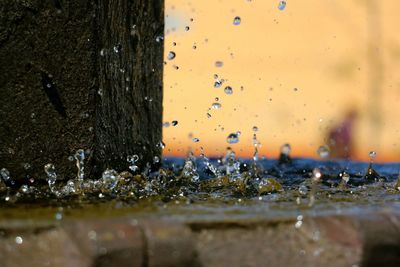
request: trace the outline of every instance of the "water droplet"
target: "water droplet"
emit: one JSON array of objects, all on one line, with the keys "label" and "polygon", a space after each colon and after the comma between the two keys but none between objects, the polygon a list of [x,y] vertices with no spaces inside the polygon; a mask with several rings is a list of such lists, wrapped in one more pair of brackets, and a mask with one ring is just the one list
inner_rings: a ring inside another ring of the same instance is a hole
[{"label": "water droplet", "polygon": [[175,120],[174,119],[171,123],[172,126],[176,126],[178,123],[179,122]]},{"label": "water droplet", "polygon": [[133,36],[137,35],[136,34],[136,25],[132,25],[132,28],[130,34]]},{"label": "water droplet", "polygon": [[82,112],[80,115],[82,119],[83,118],[85,119],[89,118],[90,115],[86,112]]},{"label": "water droplet", "polygon": [[113,49],[115,53],[120,53],[122,49],[122,45],[120,44],[119,44],[115,46],[114,45]]},{"label": "water droplet", "polygon": [[17,236],[15,239],[15,242],[19,245],[21,245],[23,242],[23,240],[21,236]]},{"label": "water droplet", "polygon": [[161,140],[157,145],[158,148],[164,149],[165,147],[165,142],[164,144]]},{"label": "water droplet", "polygon": [[283,146],[282,144],[281,150],[281,154],[286,155],[284,156],[289,156],[290,152],[291,152],[291,148],[290,144],[284,144]]},{"label": "water droplet", "polygon": [[139,160],[139,156],[137,155],[133,155],[131,156],[127,156],[127,162],[130,163],[129,168],[132,172],[136,172],[139,168],[135,163]]},{"label": "water droplet", "polygon": [[62,220],[63,216],[62,212],[57,212],[55,215],[55,219],[58,220]]},{"label": "water droplet", "polygon": [[164,38],[163,36],[157,36],[155,40],[156,40],[156,42],[160,43],[161,42],[165,39]]},{"label": "water droplet", "polygon": [[74,157],[76,161],[76,165],[78,169],[77,176],[78,181],[82,182],[84,178],[84,165],[85,153],[83,149],[78,149],[80,150],[77,150],[74,156]]},{"label": "water droplet", "polygon": [[105,49],[101,49],[100,51],[100,55],[103,56],[105,55]]},{"label": "water droplet", "polygon": [[232,133],[228,135],[227,139],[226,139],[229,144],[235,144],[239,142],[239,137],[237,133]]},{"label": "water droplet", "polygon": [[6,168],[2,168],[0,171],[0,176],[5,182],[6,180],[6,182],[10,180],[10,173]]},{"label": "water droplet", "polygon": [[111,169],[107,169],[103,172],[102,177],[102,182],[105,188],[111,190],[115,188],[118,182],[118,174],[115,170]]},{"label": "water droplet", "polygon": [[63,190],[61,190],[63,194],[67,195],[72,194],[76,192],[76,189],[75,184],[73,180],[68,180],[66,184],[62,189]]},{"label": "water droplet", "polygon": [[312,180],[316,182],[317,182],[321,179],[322,175],[321,171],[319,170],[321,169],[315,168],[314,167],[312,174]]},{"label": "water droplet", "polygon": [[144,98],[145,101],[152,102],[153,100],[153,98],[146,96]]},{"label": "water droplet", "polygon": [[279,10],[283,11],[285,9],[286,5],[286,1],[280,1],[278,7]]},{"label": "water droplet", "polygon": [[221,87],[223,82],[219,80],[218,80],[214,82],[214,87],[216,88],[220,88]]},{"label": "water droplet", "polygon": [[306,195],[308,191],[308,190],[307,186],[303,185],[301,185],[298,189],[299,193],[302,195]]},{"label": "water droplet", "polygon": [[221,61],[216,61],[215,63],[215,67],[219,68],[223,66],[223,62]]},{"label": "water droplet", "polygon": [[349,182],[350,176],[348,173],[344,172],[341,174],[342,178],[342,180],[345,181],[343,182],[347,184]]},{"label": "water droplet", "polygon": [[45,173],[47,174],[47,181],[51,190],[53,190],[53,187],[57,179],[57,175],[55,170],[55,166],[53,164],[49,163],[44,166]]},{"label": "water droplet", "polygon": [[189,31],[190,29],[189,25],[188,27],[187,25],[185,28],[185,31]]},{"label": "water droplet", "polygon": [[253,126],[252,130],[254,131],[252,132],[257,132],[258,131],[258,127],[257,126]]},{"label": "water droplet", "polygon": [[200,139],[198,138],[193,138],[192,141],[196,143],[200,141]]},{"label": "water droplet", "polygon": [[170,123],[168,122],[164,122],[163,125],[164,128],[168,128],[170,125]]},{"label": "water droplet", "polygon": [[224,92],[229,95],[233,94],[233,90],[232,87],[228,86],[226,88],[225,86]]},{"label": "water droplet", "polygon": [[153,163],[159,163],[160,162],[160,158],[158,156],[154,156],[153,161]]},{"label": "water droplet", "polygon": [[28,185],[22,185],[21,188],[20,188],[23,193],[27,193],[29,190],[29,189]]},{"label": "water droplet", "polygon": [[167,56],[168,60],[172,60],[176,57],[176,53],[172,51],[170,51]]},{"label": "water droplet", "polygon": [[236,25],[240,25],[241,23],[241,18],[238,16],[236,16],[233,21],[233,24]]},{"label": "water droplet", "polygon": [[371,160],[375,159],[377,155],[377,152],[375,151],[370,151],[369,154],[369,158],[370,156]]},{"label": "water droplet", "polygon": [[139,160],[139,156],[135,154],[136,155],[130,156],[127,157],[127,161],[131,163],[133,162],[137,162]]},{"label": "water droplet", "polygon": [[317,154],[323,159],[325,159],[329,157],[330,152],[328,147],[326,146],[320,146],[317,150]]},{"label": "water droplet", "polygon": [[213,109],[220,109],[221,108],[221,104],[219,103],[213,103],[211,107]]}]

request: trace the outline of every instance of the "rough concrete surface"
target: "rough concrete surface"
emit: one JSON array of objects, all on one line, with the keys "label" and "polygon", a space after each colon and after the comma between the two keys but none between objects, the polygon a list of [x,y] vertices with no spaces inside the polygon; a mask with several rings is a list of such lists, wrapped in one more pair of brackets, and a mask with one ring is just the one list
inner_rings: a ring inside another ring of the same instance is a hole
[{"label": "rough concrete surface", "polygon": [[372,213],[361,216],[343,215],[334,215],[273,221],[269,220],[232,222],[227,220],[207,222],[179,222],[156,220],[137,220],[133,218],[119,218],[95,220],[68,220],[57,225],[44,227],[11,227],[4,227],[0,231],[0,258],[4,267],[25,266],[35,267],[40,266],[155,266],[159,267],[168,266],[301,266],[357,266],[361,267],[378,266],[400,266],[400,214],[391,211],[387,212]]}]

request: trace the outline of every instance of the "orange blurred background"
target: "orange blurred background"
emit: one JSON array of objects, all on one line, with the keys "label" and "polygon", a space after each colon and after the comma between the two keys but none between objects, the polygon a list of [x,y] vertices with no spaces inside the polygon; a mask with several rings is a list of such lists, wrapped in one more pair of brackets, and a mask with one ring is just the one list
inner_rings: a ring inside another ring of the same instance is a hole
[{"label": "orange blurred background", "polygon": [[[286,1],[288,6],[282,11],[278,9],[279,1],[249,0],[166,0],[165,67],[164,88],[164,122],[179,121],[176,126],[164,127],[164,155],[185,156],[190,146],[198,154],[202,146],[207,156],[219,156],[225,153],[226,147],[230,146],[241,156],[253,156],[252,138],[254,125],[258,127],[257,137],[261,144],[261,156],[276,157],[282,144],[291,143],[293,156],[317,157],[316,149],[325,143],[328,130],[341,121],[350,108],[357,110],[358,116],[354,130],[355,152],[353,160],[369,160],[368,152],[374,149],[378,154],[377,161],[400,161],[400,121],[397,117],[400,113],[400,37],[398,33],[400,2],[396,0],[323,0]],[[237,144],[229,145],[226,140],[228,134],[241,131],[240,140]],[[214,74],[225,80],[220,88],[214,88]],[[224,93],[225,86],[233,87],[233,94],[229,95]],[[222,108],[209,110],[214,102],[220,103]],[[237,15],[242,19],[240,25],[234,25],[233,21]],[[167,58],[171,50],[177,55],[172,61]],[[223,63],[221,67],[216,66],[217,60]],[[200,142],[193,142],[193,138],[198,138]]]}]

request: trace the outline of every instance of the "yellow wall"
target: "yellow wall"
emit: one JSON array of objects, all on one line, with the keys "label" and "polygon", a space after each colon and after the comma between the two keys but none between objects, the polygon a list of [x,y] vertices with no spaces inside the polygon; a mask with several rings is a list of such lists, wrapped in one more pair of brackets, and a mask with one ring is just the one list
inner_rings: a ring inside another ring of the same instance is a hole
[{"label": "yellow wall", "polygon": [[[228,145],[226,138],[229,133],[241,130],[240,143],[231,146],[242,156],[252,155],[251,137],[253,125],[259,126],[258,137],[262,144],[261,153],[268,156],[276,156],[282,143],[291,143],[294,155],[316,156],[316,149],[323,144],[323,138],[328,128],[338,122],[349,107],[355,107],[360,115],[356,125],[356,135],[357,159],[368,159],[368,150],[376,150],[380,161],[400,159],[400,118],[400,36],[398,29],[400,22],[400,2],[396,0],[304,0],[300,1],[288,0],[285,11],[278,10],[278,0],[166,0],[166,13],[165,56],[170,51],[177,53],[174,60],[165,59],[164,121],[179,120],[178,126],[164,128],[165,155],[185,155],[189,146],[198,151],[203,146],[207,155],[221,155]],[[206,115],[215,97],[219,97],[222,109],[210,111],[211,119]],[[221,88],[214,88],[214,73],[227,80]],[[225,95],[223,88],[227,85],[233,86],[233,95]],[[241,16],[241,25],[233,25],[234,16]],[[189,132],[201,140],[195,144],[188,136]],[[220,68],[215,67],[215,61],[221,61],[225,64]],[[372,120],[374,116],[381,119],[381,126]],[[379,79],[380,70],[383,78]],[[375,1],[379,6],[373,7]],[[187,32],[185,26],[191,27]],[[378,92],[375,98],[373,91]]]}]

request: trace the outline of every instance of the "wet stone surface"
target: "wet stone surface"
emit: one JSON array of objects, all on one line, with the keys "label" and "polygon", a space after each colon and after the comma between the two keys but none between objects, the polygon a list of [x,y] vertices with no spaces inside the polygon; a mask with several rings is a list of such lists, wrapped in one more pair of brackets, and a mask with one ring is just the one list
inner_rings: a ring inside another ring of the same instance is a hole
[{"label": "wet stone surface", "polygon": [[[380,259],[386,259],[385,266],[397,266],[400,231],[398,177],[399,164],[373,164],[342,161],[319,161],[308,159],[294,159],[290,157],[290,147],[283,146],[284,155],[278,160],[269,160],[258,157],[257,152],[252,160],[237,159],[233,150],[228,150],[226,156],[220,159],[210,159],[203,155],[197,158],[191,154],[186,158],[165,158],[161,169],[145,168],[141,169],[135,165],[135,156],[129,157],[127,161],[127,171],[120,172],[110,169],[105,170],[98,180],[78,175],[67,180],[58,180],[56,167],[47,166],[47,180],[38,180],[21,185],[13,182],[12,174],[3,170],[0,186],[0,257],[5,260],[5,266],[35,266],[109,266],[175,266],[264,266],[266,258],[270,266],[380,266]],[[84,167],[85,161],[79,157],[79,168]],[[53,255],[47,258],[41,255]]]}]

